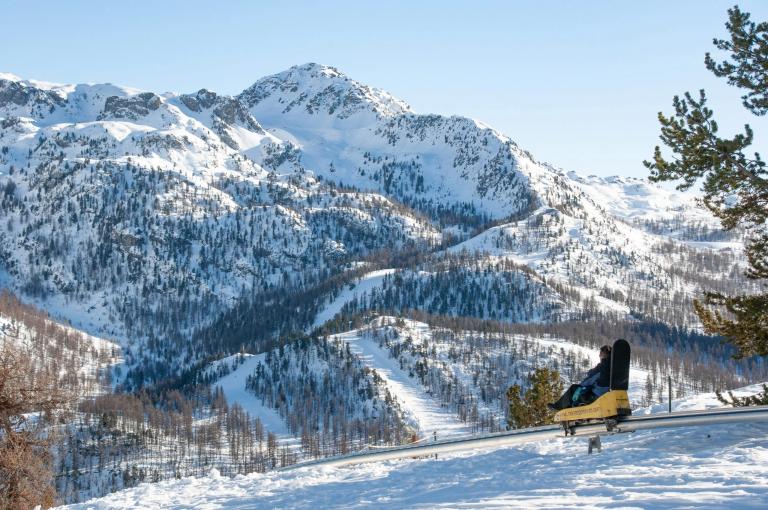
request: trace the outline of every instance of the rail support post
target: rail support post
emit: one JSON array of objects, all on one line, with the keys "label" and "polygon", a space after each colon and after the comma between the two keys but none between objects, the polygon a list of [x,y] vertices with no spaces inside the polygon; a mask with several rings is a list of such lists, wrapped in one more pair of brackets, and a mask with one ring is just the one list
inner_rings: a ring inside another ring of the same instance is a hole
[{"label": "rail support post", "polygon": [[601,440],[599,435],[588,438],[588,454],[592,455],[594,448],[598,452],[602,452]]}]

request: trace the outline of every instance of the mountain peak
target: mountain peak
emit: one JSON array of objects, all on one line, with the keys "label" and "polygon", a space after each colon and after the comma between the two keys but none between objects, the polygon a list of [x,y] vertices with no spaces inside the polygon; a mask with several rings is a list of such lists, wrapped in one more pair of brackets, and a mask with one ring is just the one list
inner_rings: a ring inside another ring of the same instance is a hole
[{"label": "mountain peak", "polygon": [[0,80],[15,81],[23,81],[21,80],[23,79],[18,76],[11,73],[0,72]]},{"label": "mountain peak", "polygon": [[238,96],[247,106],[260,115],[281,114],[298,115],[326,115],[344,119],[366,113],[372,113],[380,117],[389,117],[412,112],[408,104],[385,91],[365,85],[350,78],[334,67],[315,63],[308,63],[302,65],[294,66],[284,71],[261,79]]},{"label": "mountain peak", "polygon": [[312,62],[301,65],[292,66],[285,72],[304,72],[316,74],[318,73],[330,77],[339,77],[345,79],[349,79],[335,67],[317,63]]}]

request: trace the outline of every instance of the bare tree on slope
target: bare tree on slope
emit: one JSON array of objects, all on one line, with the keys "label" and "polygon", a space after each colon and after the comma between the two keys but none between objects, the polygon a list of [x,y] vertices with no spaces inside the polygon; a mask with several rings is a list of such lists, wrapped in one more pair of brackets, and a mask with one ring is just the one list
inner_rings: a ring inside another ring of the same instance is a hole
[{"label": "bare tree on slope", "polygon": [[58,387],[54,378],[34,370],[32,361],[21,353],[12,342],[7,339],[0,345],[0,508],[32,508],[39,504],[46,508],[54,504],[55,491],[52,481],[51,461],[49,448],[50,436],[42,425],[72,401],[72,396]]}]

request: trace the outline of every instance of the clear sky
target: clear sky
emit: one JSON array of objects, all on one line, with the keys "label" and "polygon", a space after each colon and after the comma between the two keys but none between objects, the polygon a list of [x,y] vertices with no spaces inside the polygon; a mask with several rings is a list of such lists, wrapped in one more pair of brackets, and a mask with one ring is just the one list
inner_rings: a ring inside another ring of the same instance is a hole
[{"label": "clear sky", "polygon": [[[540,159],[585,174],[647,176],[641,160],[650,156],[658,136],[657,111],[670,111],[672,95],[706,87],[723,132],[730,132],[749,121],[756,130],[760,147],[768,137],[768,120],[751,117],[740,105],[739,93],[703,68],[704,52],[712,50],[712,37],[725,37],[726,10],[734,0],[660,1],[388,1],[175,1],[167,0],[118,2],[81,0],[67,2],[0,0],[0,70],[29,78],[58,82],[109,82],[161,92],[192,92],[204,87],[223,93],[236,94],[259,78],[308,61],[332,65],[356,80],[387,90],[409,103],[419,113],[459,114],[479,119],[507,134]],[[739,4],[759,21],[768,20],[768,1],[747,1]]]}]

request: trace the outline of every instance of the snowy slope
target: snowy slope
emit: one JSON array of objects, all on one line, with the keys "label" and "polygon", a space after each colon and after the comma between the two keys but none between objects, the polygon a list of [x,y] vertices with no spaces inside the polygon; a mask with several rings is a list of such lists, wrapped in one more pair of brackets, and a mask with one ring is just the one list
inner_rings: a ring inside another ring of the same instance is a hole
[{"label": "snowy slope", "polygon": [[[229,405],[237,403],[253,418],[258,417],[267,430],[281,437],[290,436],[290,432],[276,411],[263,403],[254,393],[246,390],[246,378],[253,373],[257,365],[264,362],[265,354],[257,355],[243,354],[245,360],[241,363],[234,363],[235,368],[231,372],[215,382],[212,387],[222,389]],[[218,364],[226,364],[233,363],[239,355],[234,355],[215,362]]]},{"label": "snowy slope", "polygon": [[[150,508],[531,508],[764,508],[768,503],[768,423],[646,431],[603,438],[603,452],[587,457],[585,438],[564,438],[515,447],[442,456],[438,459],[403,460],[344,468],[307,467],[289,471],[224,478],[214,472],[209,476],[143,486],[69,508],[76,509]],[[701,396],[675,403],[677,408],[697,408],[712,396]]]},{"label": "snowy slope", "polygon": [[[418,380],[401,367],[397,360],[392,359],[388,352],[370,338],[362,337],[357,330],[333,336],[348,343],[354,353],[359,356],[367,366],[375,370],[382,378],[392,394],[396,396],[404,412],[405,419],[413,425],[418,432],[420,439],[432,438],[437,434],[441,437],[466,434],[471,432],[471,428],[466,423],[462,423],[447,406],[442,405],[419,384]],[[420,327],[422,334],[429,334],[429,328],[422,323]]]},{"label": "snowy slope", "polygon": [[40,311],[9,300],[7,295],[0,295],[0,349],[8,346],[31,361],[31,378],[48,374],[55,378],[60,386],[74,391],[81,398],[97,395],[109,390],[105,374],[121,362],[119,345],[106,339],[93,336],[68,326],[57,323],[46,316]]},{"label": "snowy slope", "polygon": [[593,175],[586,177],[574,172],[567,172],[567,177],[581,189],[606,208],[612,215],[625,219],[630,219],[638,217],[650,219],[654,215],[658,217],[673,217],[677,212],[695,216],[694,220],[709,221],[714,219],[703,209],[696,206],[696,196],[691,193],[674,192],[644,180],[636,178],[615,176],[602,178]]},{"label": "snowy slope", "polygon": [[359,299],[365,296],[375,289],[381,286],[386,276],[395,273],[395,269],[383,269],[368,273],[351,284],[346,288],[335,298],[330,302],[326,304],[316,316],[314,323],[311,329],[319,327],[339,313],[345,305],[354,299]]},{"label": "snowy slope", "polygon": [[576,186],[604,208],[611,215],[652,233],[661,234],[683,241],[692,246],[705,247],[716,249],[729,249],[740,253],[742,246],[740,240],[741,232],[723,232],[718,220],[699,204],[697,195],[694,191],[682,192],[673,191],[641,179],[617,176],[601,178],[593,175],[585,177],[574,172],[567,172],[567,176]]}]

